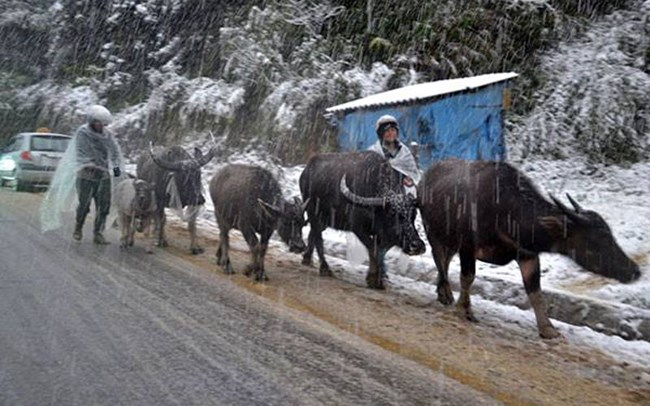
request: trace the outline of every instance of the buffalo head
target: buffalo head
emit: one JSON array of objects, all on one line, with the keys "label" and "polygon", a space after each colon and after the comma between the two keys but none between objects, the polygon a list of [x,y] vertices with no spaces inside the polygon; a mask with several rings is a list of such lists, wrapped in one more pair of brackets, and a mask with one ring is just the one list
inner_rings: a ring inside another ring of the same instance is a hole
[{"label": "buffalo head", "polygon": [[293,202],[283,201],[279,207],[259,199],[258,202],[261,206],[263,210],[267,212],[270,216],[277,219],[277,231],[283,241],[289,246],[290,252],[297,253],[302,253],[306,248],[302,236],[302,230],[306,223],[304,217],[304,212],[309,202],[309,199],[303,203],[300,198],[296,197]]},{"label": "buffalo head", "polygon": [[571,257],[581,266],[588,271],[626,283],[631,282],[639,278],[641,274],[638,265],[624,253],[614,238],[610,228],[602,217],[596,212],[583,209],[572,197],[566,194],[574,209],[566,206],[554,196],[550,196],[555,204],[567,218],[566,225],[556,224],[557,232],[567,235],[560,248],[561,252]]},{"label": "buffalo head", "polygon": [[[135,190],[134,204],[137,212],[147,212],[155,208],[155,185],[141,179],[136,179],[133,185]],[[141,217],[136,217],[136,230],[139,232],[143,232],[144,228],[144,224]]]},{"label": "buffalo head", "polygon": [[400,242],[399,245],[404,252],[409,255],[417,255],[422,254],[425,250],[425,244],[421,239],[414,225],[417,212],[416,198],[406,193],[398,193],[390,190],[381,196],[369,197],[360,196],[351,191],[348,187],[345,174],[341,179],[340,184],[340,190],[344,197],[354,204],[370,208],[381,208],[383,214],[383,218],[379,220],[384,222],[383,226],[388,228],[387,232],[391,235],[397,235]]},{"label": "buffalo head", "polygon": [[201,173],[201,168],[213,158],[216,152],[215,148],[210,149],[208,153],[204,155],[199,148],[195,148],[193,158],[181,148],[170,148],[158,156],[153,152],[153,148],[150,145],[150,154],[153,161],[160,167],[173,173],[176,184],[181,200],[183,206],[192,206],[203,205],[205,202],[202,192]]}]

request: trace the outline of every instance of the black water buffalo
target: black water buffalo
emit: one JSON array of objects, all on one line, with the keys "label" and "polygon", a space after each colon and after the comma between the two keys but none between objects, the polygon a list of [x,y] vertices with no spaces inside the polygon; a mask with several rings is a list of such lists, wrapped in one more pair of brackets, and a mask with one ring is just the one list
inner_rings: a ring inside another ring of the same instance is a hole
[{"label": "black water buffalo", "polygon": [[152,148],[149,154],[142,155],[137,164],[137,177],[155,185],[156,207],[155,223],[158,234],[158,245],[163,247],[167,245],[164,232],[164,227],[166,220],[164,207],[173,207],[179,209],[189,207],[190,214],[187,220],[191,239],[190,248],[192,254],[198,254],[204,251],[196,242],[196,218],[198,206],[206,203],[202,193],[201,168],[211,160],[217,151],[214,147],[205,155],[196,147],[193,156],[177,145],[154,152]]},{"label": "black water buffalo", "polygon": [[540,285],[539,252],[556,252],[570,257],[586,270],[625,282],[633,281],[640,276],[639,268],[621,249],[613,237],[610,229],[601,216],[595,212],[583,209],[569,196],[573,209],[565,206],[558,199],[546,200],[527,177],[510,164],[501,162],[467,161],[453,159],[437,163],[430,167],[418,186],[418,202],[438,273],[437,289],[439,301],[447,306],[455,301],[448,282],[448,267],[453,256],[459,252],[461,265],[459,308],[467,319],[474,320],[470,302],[470,289],[474,279],[476,259],[501,266],[516,259],[521,271],[525,289],[535,313],[540,337],[552,338],[558,335],[547,316]]},{"label": "black water buffalo", "polygon": [[[264,265],[264,259],[270,237],[276,229],[281,238],[289,247],[291,252],[300,253],[304,251],[305,247],[302,237],[302,229],[305,225],[304,214],[305,206],[297,196],[293,202],[285,201],[278,183],[269,171],[259,167],[233,164],[225,167],[217,172],[210,182],[210,194],[214,205],[216,218],[220,231],[220,245],[216,253],[217,263],[223,267],[226,273],[234,273],[229,256],[229,230],[234,228],[241,231],[251,250],[252,261],[245,273],[249,275],[254,272],[257,281],[266,280]],[[255,233],[260,235],[259,241]]]},{"label": "black water buffalo", "polygon": [[300,184],[303,200],[310,200],[307,207],[308,219],[311,226],[307,250],[304,255],[303,264],[311,266],[314,247],[316,247],[320,262],[320,275],[331,275],[323,250],[322,231],[328,227],[353,232],[369,251],[369,268],[366,278],[368,288],[383,289],[386,275],[384,268],[384,255],[393,246],[398,246],[408,255],[416,255],[425,252],[425,244],[420,238],[414,226],[416,212],[415,199],[406,193],[402,181],[402,175],[393,169],[385,158],[374,152],[357,152],[355,153],[336,153],[315,155],[308,162],[300,178]]}]

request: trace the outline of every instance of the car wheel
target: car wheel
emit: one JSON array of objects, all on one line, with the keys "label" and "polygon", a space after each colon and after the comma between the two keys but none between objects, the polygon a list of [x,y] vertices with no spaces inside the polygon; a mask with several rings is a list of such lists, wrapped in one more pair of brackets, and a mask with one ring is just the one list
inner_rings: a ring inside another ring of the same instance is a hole
[{"label": "car wheel", "polygon": [[16,192],[20,192],[24,191],[25,187],[24,183],[20,181],[20,180],[16,178],[13,182],[12,185],[12,190]]}]

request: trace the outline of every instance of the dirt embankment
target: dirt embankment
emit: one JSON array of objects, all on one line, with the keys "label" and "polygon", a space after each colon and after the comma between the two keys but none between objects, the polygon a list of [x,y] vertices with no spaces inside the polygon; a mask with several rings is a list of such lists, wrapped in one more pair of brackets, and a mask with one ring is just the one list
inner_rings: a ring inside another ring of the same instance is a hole
[{"label": "dirt embankment", "polygon": [[[267,257],[266,268],[270,280],[264,284],[256,283],[242,274],[242,270],[249,260],[249,253],[236,248],[231,250],[231,259],[237,274],[230,276],[224,274],[215,264],[216,238],[201,236],[200,243],[207,249],[203,255],[192,256],[187,253],[188,242],[187,230],[171,223],[168,232],[171,244],[170,251],[197,265],[213,271],[215,278],[227,280],[268,299],[276,305],[285,306],[312,314],[336,327],[353,333],[373,344],[439,371],[465,384],[482,391],[507,404],[538,404],[549,405],[568,404],[613,405],[650,404],[650,365],[643,368],[613,359],[594,348],[573,345],[563,340],[546,341],[538,338],[535,328],[523,328],[492,320],[475,323],[464,322],[455,313],[453,308],[445,308],[437,303],[422,305],[389,290],[384,292],[374,291],[337,279],[319,277],[316,269],[300,265],[300,257],[270,249]],[[237,235],[230,235],[235,247],[243,245],[237,242]]]}]

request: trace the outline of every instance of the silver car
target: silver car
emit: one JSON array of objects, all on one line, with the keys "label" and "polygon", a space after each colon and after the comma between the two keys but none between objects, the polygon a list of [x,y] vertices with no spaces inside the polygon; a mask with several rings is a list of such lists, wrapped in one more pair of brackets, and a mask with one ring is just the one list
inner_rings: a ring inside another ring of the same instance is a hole
[{"label": "silver car", "polygon": [[8,142],[0,151],[0,187],[10,183],[14,190],[18,191],[35,186],[45,186],[49,184],[59,161],[62,157],[72,137],[67,135],[44,132],[34,132],[32,133],[20,133],[10,138]]}]

